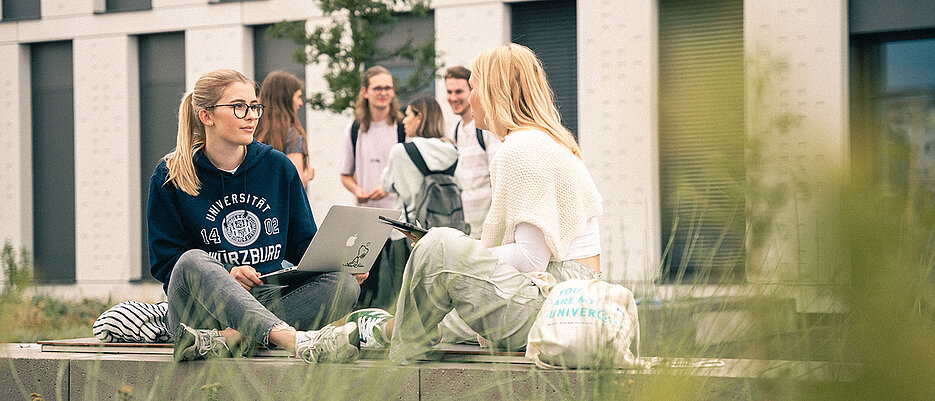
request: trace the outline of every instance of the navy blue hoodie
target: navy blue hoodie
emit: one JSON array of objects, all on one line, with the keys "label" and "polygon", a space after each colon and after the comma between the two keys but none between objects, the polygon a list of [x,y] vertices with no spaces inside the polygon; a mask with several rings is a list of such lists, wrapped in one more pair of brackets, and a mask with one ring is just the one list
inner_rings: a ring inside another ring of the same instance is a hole
[{"label": "navy blue hoodie", "polygon": [[283,258],[297,265],[317,229],[299,176],[294,165],[285,155],[268,145],[254,141],[249,145],[243,162],[233,174],[217,169],[200,150],[193,156],[196,173],[201,182],[199,196],[193,197],[166,181],[168,170],[164,160],[157,166],[151,178],[148,211],[148,227],[151,274],[167,288],[170,275],[177,260],[185,252],[192,249],[202,249],[221,262],[232,266],[249,265],[261,273],[280,269]]}]

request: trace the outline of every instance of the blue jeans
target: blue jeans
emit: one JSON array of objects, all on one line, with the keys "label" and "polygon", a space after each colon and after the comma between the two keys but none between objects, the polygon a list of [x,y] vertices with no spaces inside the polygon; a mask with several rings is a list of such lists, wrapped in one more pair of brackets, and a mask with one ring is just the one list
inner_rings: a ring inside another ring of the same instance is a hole
[{"label": "blue jeans", "polygon": [[316,274],[292,274],[287,278],[279,278],[268,284],[280,284],[255,288],[252,294],[243,288],[224,267],[221,263],[199,249],[186,251],[176,263],[170,276],[168,288],[168,310],[167,323],[172,335],[180,322],[201,329],[224,329],[230,327],[241,333],[250,341],[267,346],[269,330],[276,324],[285,322],[300,330],[316,329],[350,312],[355,304],[359,290],[356,280],[350,274],[339,272]]}]

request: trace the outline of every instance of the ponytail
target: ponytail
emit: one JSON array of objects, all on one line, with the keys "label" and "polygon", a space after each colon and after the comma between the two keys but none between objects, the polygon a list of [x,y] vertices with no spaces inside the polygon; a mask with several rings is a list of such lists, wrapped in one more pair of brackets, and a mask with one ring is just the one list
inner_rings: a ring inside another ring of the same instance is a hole
[{"label": "ponytail", "polygon": [[197,81],[193,90],[185,94],[181,101],[179,109],[179,118],[176,148],[164,157],[168,172],[167,178],[164,185],[171,181],[177,188],[194,197],[198,195],[201,188],[201,183],[196,172],[193,159],[193,154],[205,147],[205,128],[198,116],[199,112],[218,102],[223,95],[223,91],[230,85],[236,82],[240,82],[256,86],[254,82],[235,70],[215,70],[204,74]]},{"label": "ponytail", "polygon": [[187,92],[182,99],[179,110],[179,119],[176,149],[164,157],[168,171],[166,184],[171,181],[175,186],[193,197],[198,196],[201,187],[201,183],[196,173],[192,155],[204,146],[204,126],[196,114],[193,102],[193,92]]}]

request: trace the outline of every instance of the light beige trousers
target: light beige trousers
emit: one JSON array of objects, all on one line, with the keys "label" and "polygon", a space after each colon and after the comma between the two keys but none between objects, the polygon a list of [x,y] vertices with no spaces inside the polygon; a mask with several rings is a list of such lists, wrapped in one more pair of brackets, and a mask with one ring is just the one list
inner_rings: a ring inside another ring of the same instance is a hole
[{"label": "light beige trousers", "polygon": [[[457,230],[446,228],[434,228],[417,243],[406,265],[396,311],[396,319],[389,357],[397,363],[406,364],[420,357],[439,341],[440,335],[438,325],[453,308],[468,326],[487,340],[493,347],[515,350],[525,347],[528,333],[547,295],[548,288],[544,288],[532,275],[523,273],[496,257],[478,241]],[[560,282],[571,278],[596,279],[600,275],[578,261],[551,262],[546,272]]]}]

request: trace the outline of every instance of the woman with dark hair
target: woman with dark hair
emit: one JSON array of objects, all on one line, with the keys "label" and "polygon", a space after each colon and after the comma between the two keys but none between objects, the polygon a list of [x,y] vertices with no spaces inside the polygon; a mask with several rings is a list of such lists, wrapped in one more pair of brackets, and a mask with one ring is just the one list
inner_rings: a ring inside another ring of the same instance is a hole
[{"label": "woman with dark hair", "polygon": [[[440,106],[430,94],[422,94],[411,100],[407,107],[402,121],[407,135],[415,145],[430,170],[441,171],[448,169],[458,160],[458,151],[451,140],[444,136],[444,122]],[[410,221],[414,221],[411,209],[422,182],[423,176],[409,156],[404,148],[404,144],[398,144],[391,147],[388,165],[382,173],[382,185],[387,191],[397,194],[395,207],[400,210],[407,210],[410,215],[405,217]]]},{"label": "woman with dark hair", "polygon": [[297,112],[303,105],[303,84],[296,76],[281,70],[270,72],[262,83],[259,95],[260,102],[266,106],[265,117],[258,122],[255,136],[258,141],[269,145],[286,154],[295,165],[304,186],[314,178],[314,170],[309,164],[309,157],[305,131],[299,122]]},{"label": "woman with dark hair", "polygon": [[[405,111],[405,115],[402,121],[407,136],[422,156],[428,169],[434,171],[443,171],[449,169],[458,161],[459,153],[452,141],[444,136],[444,124],[440,107],[432,95],[424,94],[412,98]],[[390,150],[387,166],[383,171],[381,178],[382,187],[389,193],[395,194],[394,208],[409,212],[405,218],[409,221],[415,221],[414,204],[423,180],[423,175],[405,150],[404,145],[400,143],[393,146]],[[377,294],[373,306],[388,307],[394,304],[402,282],[403,264],[384,265],[378,276]]]}]

